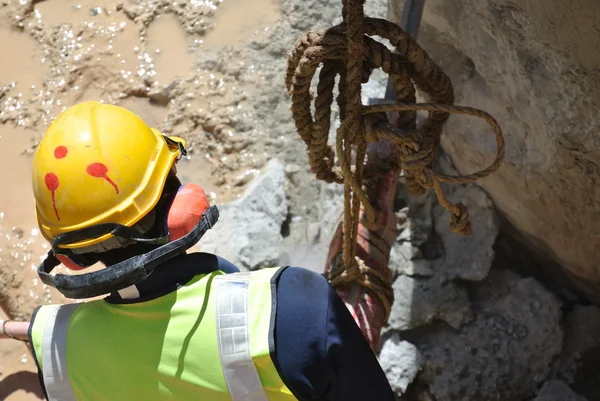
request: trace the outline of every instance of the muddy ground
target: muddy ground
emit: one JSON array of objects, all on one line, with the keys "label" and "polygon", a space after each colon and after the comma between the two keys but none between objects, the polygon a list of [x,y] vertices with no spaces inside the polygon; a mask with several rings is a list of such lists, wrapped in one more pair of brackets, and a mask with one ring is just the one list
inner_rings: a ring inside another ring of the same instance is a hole
[{"label": "muddy ground", "polygon": [[[35,268],[48,248],[36,228],[30,184],[32,153],[48,125],[62,110],[78,101],[96,100],[118,104],[129,108],[159,130],[186,138],[190,146],[190,155],[177,166],[183,181],[199,183],[209,192],[214,203],[219,205],[239,197],[248,182],[262,170],[271,158],[279,158],[294,175],[294,183],[287,188],[289,214],[295,216],[291,230],[302,220],[314,220],[319,213],[323,189],[308,172],[305,151],[294,129],[283,79],[287,53],[302,32],[339,22],[341,2],[334,0],[253,0],[193,0],[189,2],[145,0],[122,2],[110,0],[1,0],[0,5],[0,163],[2,193],[0,197],[0,285],[7,287],[23,312],[28,315],[38,304],[66,301],[57,292],[42,284],[35,273]],[[14,401],[36,400],[38,396],[18,387],[32,379],[35,366],[25,346],[12,340],[0,343],[0,381],[4,380],[0,398]],[[376,0],[368,5],[370,15],[385,17],[386,0]],[[310,266],[317,271],[322,266]]]}]

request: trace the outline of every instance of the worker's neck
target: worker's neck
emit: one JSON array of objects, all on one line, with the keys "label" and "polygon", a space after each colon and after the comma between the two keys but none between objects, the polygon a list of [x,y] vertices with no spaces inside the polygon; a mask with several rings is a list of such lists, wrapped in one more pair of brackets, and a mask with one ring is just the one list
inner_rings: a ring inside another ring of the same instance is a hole
[{"label": "worker's neck", "polygon": [[182,254],[156,267],[152,273],[144,280],[133,286],[127,287],[111,294],[106,300],[111,303],[135,303],[142,302],[157,298],[172,292],[176,290],[198,274],[206,274],[213,270],[213,266],[193,262],[193,257],[190,261],[189,255]]},{"label": "worker's neck", "polygon": [[112,250],[103,253],[101,257],[101,261],[104,265],[109,266],[115,265],[131,258],[145,254],[159,247],[158,245],[154,245],[138,243],[126,247]]}]

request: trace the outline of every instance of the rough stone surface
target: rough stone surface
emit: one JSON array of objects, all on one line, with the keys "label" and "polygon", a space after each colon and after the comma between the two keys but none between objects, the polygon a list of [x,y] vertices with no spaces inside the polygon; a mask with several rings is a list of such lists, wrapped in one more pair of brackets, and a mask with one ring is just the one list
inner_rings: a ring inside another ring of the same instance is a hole
[{"label": "rough stone surface", "polygon": [[491,202],[485,193],[476,185],[463,185],[448,188],[446,192],[449,199],[455,202],[459,200],[467,205],[474,231],[470,237],[464,237],[451,233],[448,229],[448,212],[436,203],[432,193],[416,198],[409,197],[400,190],[400,194],[408,205],[397,213],[399,228],[399,234],[390,254],[390,266],[395,276],[394,285],[395,301],[390,317],[389,324],[393,329],[406,330],[422,326],[436,320],[443,320],[456,330],[472,319],[472,312],[466,287],[456,279],[471,280],[483,280],[490,270],[494,254],[492,246],[498,233],[498,227]]},{"label": "rough stone surface", "polygon": [[[315,200],[314,218],[305,218],[301,216],[292,217],[289,230],[290,234],[284,240],[282,251],[281,264],[303,267],[319,273],[323,272],[331,239],[343,212],[343,187],[336,184],[319,184]],[[293,177],[290,185],[294,185]]]},{"label": "rough stone surface", "polygon": [[199,247],[201,251],[214,253],[220,255],[244,270],[252,270],[262,267],[278,265],[282,240],[281,227],[286,218],[288,208],[284,188],[284,166],[277,160],[273,158],[268,164],[263,173],[253,181],[249,185],[241,198],[221,207],[219,222],[203,237]]},{"label": "rough stone surface", "polygon": [[386,341],[381,350],[379,356],[379,361],[389,381],[392,388],[396,394],[401,395],[405,393],[409,384],[413,382],[420,369],[422,361],[421,355],[415,346],[408,342],[401,340],[398,334],[395,334]]},{"label": "rough stone surface", "polygon": [[[598,109],[600,105],[600,60],[597,50],[600,46],[600,38],[596,28],[600,22],[600,9],[594,0],[585,0],[574,3],[560,0],[536,0],[524,2],[509,0],[485,0],[466,3],[460,0],[429,0],[425,8],[419,42],[450,76],[455,87],[456,103],[481,108],[494,115],[500,122],[506,135],[506,158],[501,170],[480,182],[499,209],[524,236],[529,245],[544,257],[556,259],[569,271],[583,279],[578,282],[596,300],[600,299],[600,254],[597,250],[600,227],[597,222],[600,211],[600,145]],[[472,118],[455,116],[449,119],[441,144],[462,173],[473,172],[492,162],[496,151],[495,140],[488,126]],[[404,1],[392,2],[391,18],[398,22]]]},{"label": "rough stone surface", "polygon": [[472,295],[475,320],[458,330],[452,329],[442,322],[403,334],[406,340],[416,345],[423,356],[423,370],[417,379],[438,400],[456,400],[467,401],[484,400],[503,401],[518,400],[533,395],[538,384],[546,378],[551,369],[553,360],[560,352],[563,334],[559,324],[561,316],[559,301],[532,278],[523,278],[514,273],[492,269],[487,279],[475,286]]},{"label": "rough stone surface", "polygon": [[498,224],[492,202],[484,191],[476,185],[445,186],[446,197],[454,203],[461,202],[468,208],[470,221],[474,232],[467,237],[450,232],[448,227],[449,219],[449,212],[437,203],[434,208],[435,230],[442,240],[445,251],[445,256],[434,263],[438,265],[438,269],[445,272],[451,278],[459,278],[472,281],[480,281],[486,277],[492,265],[494,254],[492,247],[498,234]]},{"label": "rough stone surface", "polygon": [[393,286],[395,298],[388,323],[391,328],[398,330],[409,330],[430,323],[435,319],[443,320],[451,326],[457,329],[472,318],[472,314],[466,289],[453,282],[442,280],[438,277],[428,278],[417,278],[401,275],[394,281]]},{"label": "rough stone surface", "polygon": [[389,266],[393,271],[396,276],[400,274],[413,277],[415,276],[430,277],[434,275],[434,271],[431,267],[431,261],[422,258],[422,254],[420,250],[409,242],[396,242],[390,252],[390,259]]},{"label": "rough stone surface", "polygon": [[587,399],[575,393],[568,385],[561,381],[553,380],[545,383],[537,397],[534,401],[587,401]]}]

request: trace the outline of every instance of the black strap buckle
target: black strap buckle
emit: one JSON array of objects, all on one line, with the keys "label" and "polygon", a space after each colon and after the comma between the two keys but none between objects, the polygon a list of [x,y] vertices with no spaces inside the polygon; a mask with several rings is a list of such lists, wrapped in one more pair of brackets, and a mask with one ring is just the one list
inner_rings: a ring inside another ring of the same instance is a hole
[{"label": "black strap buckle", "polygon": [[179,149],[180,154],[179,155],[177,159],[178,160],[180,160],[183,156],[187,156],[187,151],[181,142],[176,141],[172,139],[165,135],[163,135],[164,138],[168,146],[172,146],[173,147],[177,146]]}]

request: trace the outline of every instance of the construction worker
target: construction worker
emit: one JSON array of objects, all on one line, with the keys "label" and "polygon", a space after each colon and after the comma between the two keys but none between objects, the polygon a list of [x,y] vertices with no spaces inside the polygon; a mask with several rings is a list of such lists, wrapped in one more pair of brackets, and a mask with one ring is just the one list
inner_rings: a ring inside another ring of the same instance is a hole
[{"label": "construction worker", "polygon": [[[48,399],[61,401],[178,400],[204,399],[209,400],[394,400],[393,393],[373,351],[376,343],[362,333],[356,322],[356,299],[344,302],[323,276],[299,267],[269,268],[242,274],[233,264],[211,253],[186,253],[218,220],[218,209],[210,205],[201,187],[193,184],[182,185],[176,174],[176,162],[186,152],[184,139],[164,136],[133,113],[121,107],[87,101],[67,109],[50,126],[35,152],[32,181],[40,233],[51,243],[51,251],[38,270],[41,280],[72,299],[86,299],[108,294],[105,298],[69,304],[40,306],[34,312],[30,324],[4,321],[2,334],[14,338],[28,338],[38,367],[40,381]],[[107,267],[91,272],[80,271],[75,274],[51,274],[60,263],[72,270],[82,270],[101,261]],[[372,259],[380,270],[389,258],[389,240]],[[389,179],[380,199],[391,209]],[[339,241],[332,245],[331,261],[339,251]],[[360,247],[368,263],[368,247]],[[383,321],[376,324],[377,338]]]}]

